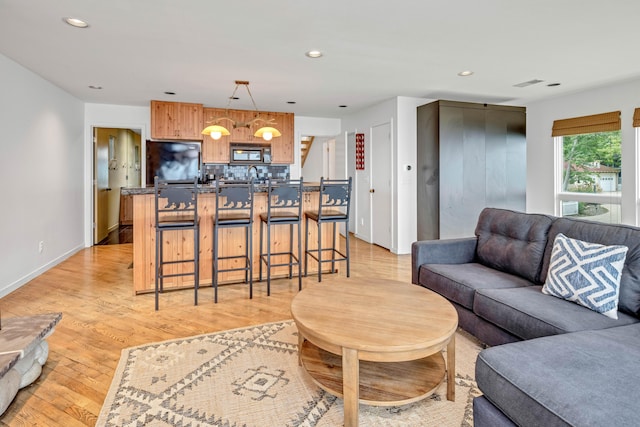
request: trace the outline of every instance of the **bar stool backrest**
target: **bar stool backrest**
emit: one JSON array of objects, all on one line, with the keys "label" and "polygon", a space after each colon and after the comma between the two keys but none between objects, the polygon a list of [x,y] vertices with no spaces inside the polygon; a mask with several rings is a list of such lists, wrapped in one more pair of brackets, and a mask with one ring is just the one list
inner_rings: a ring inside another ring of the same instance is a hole
[{"label": "bar stool backrest", "polygon": [[253,181],[228,181],[220,182],[216,182],[216,211],[214,221],[217,222],[226,218],[234,217],[239,214],[249,219],[253,218],[253,202],[255,189]]},{"label": "bar stool backrest", "polygon": [[302,211],[303,183],[303,179],[301,178],[298,180],[286,180],[282,181],[268,180],[268,200],[267,217],[280,216],[286,211],[290,215],[301,219]]},{"label": "bar stool backrest", "polygon": [[187,180],[182,180],[178,181],[172,180],[161,180],[157,176],[154,178],[155,200],[155,214],[156,224],[171,223],[176,226],[185,226],[193,225],[197,222],[198,202],[198,188],[197,177],[193,181]]},{"label": "bar stool backrest", "polygon": [[325,179],[322,177],[320,181],[319,207],[318,214],[319,219],[348,219],[350,211],[350,204],[352,184],[352,177],[343,180],[331,179]]}]

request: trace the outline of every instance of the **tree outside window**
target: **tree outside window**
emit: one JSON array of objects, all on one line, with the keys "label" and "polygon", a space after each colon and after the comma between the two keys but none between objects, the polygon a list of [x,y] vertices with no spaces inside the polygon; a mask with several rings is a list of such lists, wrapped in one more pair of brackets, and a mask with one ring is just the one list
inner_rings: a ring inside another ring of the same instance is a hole
[{"label": "tree outside window", "polygon": [[[562,193],[573,193],[592,194],[602,196],[619,196],[622,187],[621,150],[621,131],[616,131],[564,136],[562,142],[563,163],[562,176]],[[599,200],[588,201],[584,200],[573,200],[565,195],[562,202],[562,215],[615,223],[619,221],[619,202],[604,203]]]},{"label": "tree outside window", "polygon": [[566,136],[563,139],[563,171],[562,192],[594,193],[621,191],[621,135],[619,131]]}]

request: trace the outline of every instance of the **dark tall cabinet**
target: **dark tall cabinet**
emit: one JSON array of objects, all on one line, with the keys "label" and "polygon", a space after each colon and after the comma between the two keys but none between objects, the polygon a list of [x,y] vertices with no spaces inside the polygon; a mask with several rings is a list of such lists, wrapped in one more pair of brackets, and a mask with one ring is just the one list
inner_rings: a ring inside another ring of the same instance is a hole
[{"label": "dark tall cabinet", "polygon": [[479,213],[485,207],[495,207],[524,211],[526,200],[526,109],[521,107],[442,101],[438,101],[418,107],[417,155],[418,179],[418,240],[425,240],[473,236]]}]

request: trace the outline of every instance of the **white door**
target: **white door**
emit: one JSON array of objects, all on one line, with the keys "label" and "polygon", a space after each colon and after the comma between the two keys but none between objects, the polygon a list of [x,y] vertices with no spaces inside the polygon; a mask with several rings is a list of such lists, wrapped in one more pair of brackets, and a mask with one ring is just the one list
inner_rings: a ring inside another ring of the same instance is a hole
[{"label": "white door", "polygon": [[371,137],[372,163],[371,184],[370,188],[371,200],[372,236],[372,242],[387,249],[391,249],[392,245],[391,229],[392,219],[391,165],[392,159],[392,153],[390,129],[391,129],[389,122],[381,125],[373,127]]},{"label": "white door", "polygon": [[326,179],[337,179],[335,172],[335,141],[336,140],[333,139],[323,142],[323,177]]}]

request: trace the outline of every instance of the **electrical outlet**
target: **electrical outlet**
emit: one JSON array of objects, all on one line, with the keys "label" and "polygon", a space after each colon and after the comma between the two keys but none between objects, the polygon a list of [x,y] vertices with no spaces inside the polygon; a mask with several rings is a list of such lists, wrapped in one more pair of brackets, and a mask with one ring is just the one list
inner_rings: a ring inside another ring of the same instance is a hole
[{"label": "electrical outlet", "polygon": [[40,241],[38,247],[38,252],[41,253],[43,252],[44,248],[44,241]]}]

